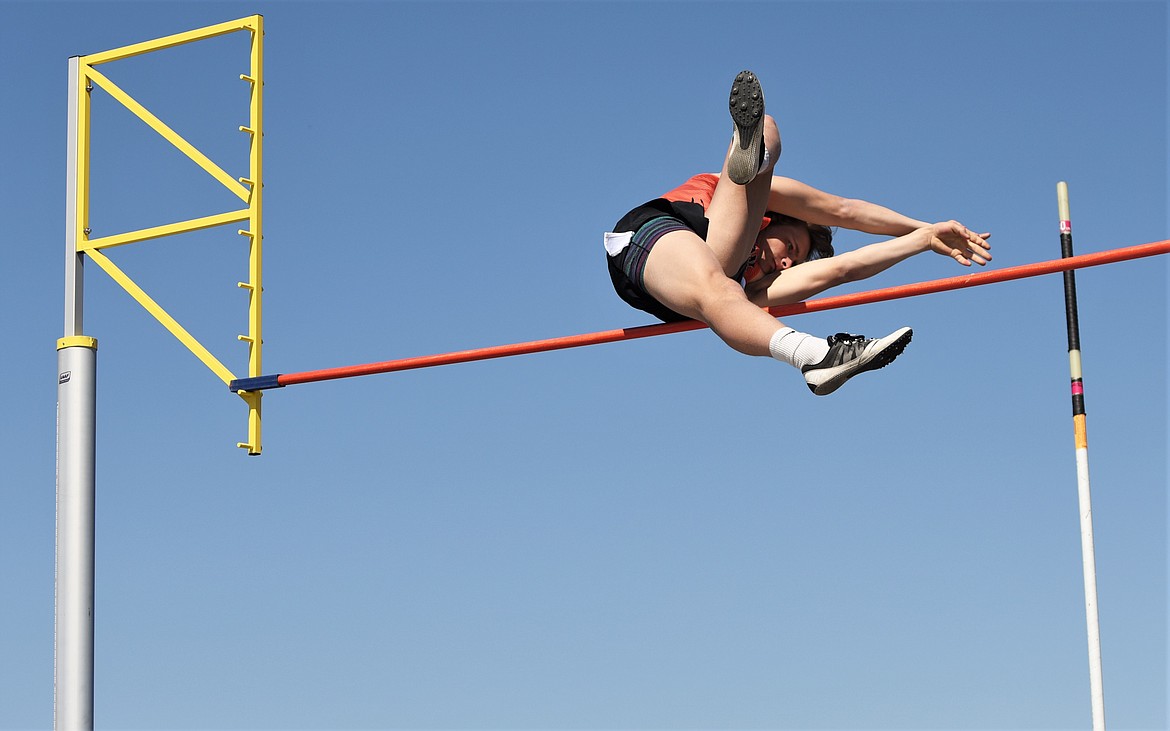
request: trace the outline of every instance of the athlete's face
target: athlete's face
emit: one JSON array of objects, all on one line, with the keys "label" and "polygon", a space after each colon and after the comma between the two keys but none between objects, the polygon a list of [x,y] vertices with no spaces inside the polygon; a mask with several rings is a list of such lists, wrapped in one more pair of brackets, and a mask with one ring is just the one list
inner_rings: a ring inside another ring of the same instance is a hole
[{"label": "athlete's face", "polygon": [[764,276],[781,271],[807,260],[811,245],[810,237],[806,227],[789,224],[771,225],[762,231],[757,237],[760,253],[758,263]]}]

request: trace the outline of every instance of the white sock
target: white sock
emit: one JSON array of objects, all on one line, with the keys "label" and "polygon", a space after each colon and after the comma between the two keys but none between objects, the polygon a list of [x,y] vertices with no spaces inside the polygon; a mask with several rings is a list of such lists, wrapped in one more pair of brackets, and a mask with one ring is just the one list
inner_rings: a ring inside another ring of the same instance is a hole
[{"label": "white sock", "polygon": [[773,160],[771,150],[765,146],[763,158],[760,168],[762,170],[768,169],[769,165],[773,163]]},{"label": "white sock", "polygon": [[827,340],[803,333],[787,327],[782,327],[770,338],[769,351],[773,358],[799,368],[820,362],[827,355],[829,348]]}]

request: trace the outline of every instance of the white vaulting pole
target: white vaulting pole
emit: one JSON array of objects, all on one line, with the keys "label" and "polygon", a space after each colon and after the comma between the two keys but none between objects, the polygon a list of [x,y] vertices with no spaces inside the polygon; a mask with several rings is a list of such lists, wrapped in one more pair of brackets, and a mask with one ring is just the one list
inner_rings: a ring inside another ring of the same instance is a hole
[{"label": "white vaulting pole", "polygon": [[[1075,280],[1074,271],[1064,271],[1064,283],[1075,441],[1076,469],[1077,474],[1090,677],[1092,721],[1094,731],[1105,731],[1102,660],[1098,610],[1092,513],[1087,450],[1087,436]],[[1062,258],[1073,256],[1069,200],[1067,183],[1061,182],[1057,185]]]},{"label": "white vaulting pole", "polygon": [[65,334],[58,342],[56,561],[55,580],[54,670],[54,728],[60,731],[93,730],[95,485],[96,340],[83,335],[82,308],[83,276],[82,257],[77,253],[79,174],[85,155],[78,144],[82,97],[79,57],[73,57],[69,66],[69,99],[65,279]]}]

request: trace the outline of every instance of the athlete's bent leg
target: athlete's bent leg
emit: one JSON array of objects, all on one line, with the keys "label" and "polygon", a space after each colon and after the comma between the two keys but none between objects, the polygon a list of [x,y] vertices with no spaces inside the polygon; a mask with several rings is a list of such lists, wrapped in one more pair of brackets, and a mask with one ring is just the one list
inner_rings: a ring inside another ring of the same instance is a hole
[{"label": "athlete's bent leg", "polygon": [[749,300],[741,287],[725,276],[718,261],[702,239],[691,231],[678,230],[663,235],[648,255],[643,280],[647,292],[660,302],[676,312],[705,323],[728,345],[739,352],[755,356],[770,356],[799,368],[810,390],[817,395],[828,395],[855,375],[884,367],[899,356],[911,339],[912,331],[904,327],[883,338],[873,339],[841,333],[826,340],[788,328]]},{"label": "athlete's bent leg", "polygon": [[662,236],[651,251],[646,262],[643,281],[647,292],[660,302],[678,313],[705,323],[728,345],[739,352],[755,356],[770,355],[769,342],[781,325],[777,320],[748,300],[742,288],[726,276],[712,251],[699,236],[689,231],[673,231]]}]

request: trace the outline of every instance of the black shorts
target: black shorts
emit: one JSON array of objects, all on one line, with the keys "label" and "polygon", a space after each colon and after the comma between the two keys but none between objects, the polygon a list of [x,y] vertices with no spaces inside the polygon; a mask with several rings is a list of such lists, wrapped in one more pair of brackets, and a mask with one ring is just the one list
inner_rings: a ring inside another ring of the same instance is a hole
[{"label": "black shorts", "polygon": [[[616,256],[607,255],[608,268],[615,291],[622,300],[634,307],[648,313],[665,322],[672,322],[689,319],[665,306],[645,291],[641,281],[641,272],[653,242],[643,247],[631,242]],[[613,229],[613,233],[632,232],[636,234],[646,224],[657,219],[660,226],[664,217],[676,224],[673,228],[690,230],[705,240],[707,235],[709,222],[700,204],[688,202],[674,202],[659,198],[648,202],[632,210],[620,219]],[[630,257],[639,257],[636,261]]]}]

